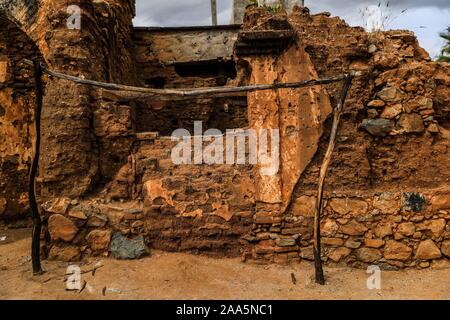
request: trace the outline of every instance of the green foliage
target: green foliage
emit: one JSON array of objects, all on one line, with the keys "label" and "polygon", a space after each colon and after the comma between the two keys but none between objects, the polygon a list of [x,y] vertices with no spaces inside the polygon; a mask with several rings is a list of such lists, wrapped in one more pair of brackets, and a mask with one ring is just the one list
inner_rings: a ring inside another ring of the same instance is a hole
[{"label": "green foliage", "polygon": [[443,47],[440,56],[438,57],[438,61],[450,63],[450,27],[448,27],[446,31],[442,33],[440,33],[440,37],[444,39],[446,42],[446,43]]},{"label": "green foliage", "polygon": [[255,5],[261,7],[265,9],[269,12],[273,14],[274,14],[280,11],[283,7],[282,0],[278,1],[277,5],[271,6],[265,4],[263,5],[259,5],[259,1],[257,0],[250,0],[250,4],[253,5]]}]

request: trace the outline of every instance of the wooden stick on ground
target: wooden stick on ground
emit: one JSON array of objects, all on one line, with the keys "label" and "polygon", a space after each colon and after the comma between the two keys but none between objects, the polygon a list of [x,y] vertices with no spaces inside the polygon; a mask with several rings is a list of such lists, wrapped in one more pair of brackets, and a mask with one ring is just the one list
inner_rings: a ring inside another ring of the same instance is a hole
[{"label": "wooden stick on ground", "polygon": [[38,58],[33,61],[34,68],[35,88],[35,95],[36,95],[34,115],[35,120],[36,134],[34,157],[33,160],[29,175],[29,200],[33,222],[32,241],[32,266],[34,275],[38,275],[43,273],[40,261],[40,244],[41,224],[41,220],[36,200],[35,183],[39,163],[40,151],[40,140],[41,114],[43,97],[42,76],[42,66]]},{"label": "wooden stick on ground", "polygon": [[339,101],[334,111],[333,123],[329,141],[329,144],[321,167],[319,180],[314,219],[314,238],[313,247],[315,266],[315,279],[316,283],[323,285],[325,284],[325,280],[323,272],[321,256],[320,231],[320,221],[322,209],[322,201],[324,184],[328,168],[335,145],[338,127],[342,110],[354,76],[354,74],[345,75],[345,80]]}]

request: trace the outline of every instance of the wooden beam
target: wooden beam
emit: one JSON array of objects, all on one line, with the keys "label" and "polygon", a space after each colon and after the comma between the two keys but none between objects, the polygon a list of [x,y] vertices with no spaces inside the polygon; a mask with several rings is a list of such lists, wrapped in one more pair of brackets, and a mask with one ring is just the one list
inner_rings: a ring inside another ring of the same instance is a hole
[{"label": "wooden beam", "polygon": [[[107,83],[84,79],[77,77],[64,74],[59,72],[53,71],[43,67],[43,72],[53,77],[81,84],[89,85],[113,91],[121,91],[139,93],[139,97],[142,98],[148,96],[175,96],[192,98],[190,97],[211,96],[216,95],[258,91],[278,89],[297,88],[328,84],[344,80],[348,75],[341,75],[327,78],[307,80],[299,82],[264,84],[249,85],[237,87],[229,87],[225,86],[221,87],[189,88],[181,90],[177,89],[158,89],[130,86],[111,83]],[[24,59],[25,64],[33,65],[32,61]],[[359,73],[351,72],[352,75],[356,76],[360,75]]]}]

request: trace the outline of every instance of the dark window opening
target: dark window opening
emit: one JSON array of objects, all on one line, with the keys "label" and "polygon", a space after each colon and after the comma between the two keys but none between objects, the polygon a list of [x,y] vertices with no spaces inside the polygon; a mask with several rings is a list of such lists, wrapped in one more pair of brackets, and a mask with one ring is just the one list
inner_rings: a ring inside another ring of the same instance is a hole
[{"label": "dark window opening", "polygon": [[137,132],[159,132],[161,136],[171,136],[174,130],[179,129],[185,129],[193,134],[194,124],[195,121],[202,121],[202,127],[203,131],[212,128],[218,129],[225,133],[227,129],[243,128],[248,127],[247,102],[246,94],[241,96],[191,99],[178,101],[159,101],[137,100],[135,109],[136,115],[135,119]]},{"label": "dark window opening", "polygon": [[163,89],[166,85],[166,78],[162,77],[152,77],[154,78],[146,79],[145,82],[146,85],[156,89]]},{"label": "dark window opening", "polygon": [[175,64],[175,70],[178,75],[182,77],[192,77],[211,78],[222,77],[228,79],[234,79],[237,74],[235,62],[231,60],[227,61],[222,60],[218,59],[213,60],[195,61],[192,62],[178,63]]}]

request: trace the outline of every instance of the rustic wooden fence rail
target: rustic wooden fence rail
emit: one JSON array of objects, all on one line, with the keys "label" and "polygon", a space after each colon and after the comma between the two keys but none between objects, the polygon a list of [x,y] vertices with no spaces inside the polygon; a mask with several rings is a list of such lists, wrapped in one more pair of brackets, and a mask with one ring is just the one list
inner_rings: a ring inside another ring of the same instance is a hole
[{"label": "rustic wooden fence rail", "polygon": [[[30,171],[29,190],[29,198],[33,221],[32,252],[32,262],[34,274],[41,274],[40,255],[40,240],[41,220],[38,212],[35,193],[35,181],[37,168],[39,163],[40,131],[40,117],[42,106],[43,95],[42,74],[46,74],[52,77],[113,91],[122,91],[136,93],[140,97],[168,96],[189,98],[203,96],[209,96],[236,93],[245,93],[257,91],[307,87],[318,85],[323,85],[343,81],[344,83],[339,101],[333,112],[333,121],[328,148],[322,163],[320,173],[314,219],[314,238],[313,247],[315,262],[315,276],[316,282],[323,285],[325,281],[322,266],[320,240],[320,221],[323,203],[323,189],[328,168],[334,148],[341,114],[346,98],[354,77],[363,75],[363,73],[351,71],[347,74],[327,78],[307,80],[300,82],[261,84],[233,87],[226,86],[222,87],[192,88],[182,90],[176,89],[156,89],[101,82],[84,79],[50,70],[41,61],[24,59],[24,63],[34,67],[36,97],[35,106],[36,143],[33,163]],[[132,99],[134,97],[129,95],[125,97]]]}]

